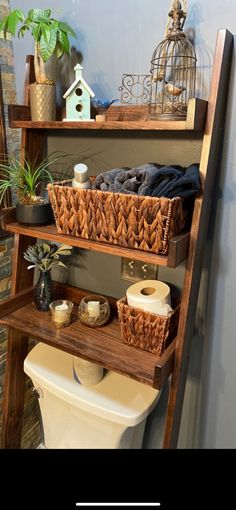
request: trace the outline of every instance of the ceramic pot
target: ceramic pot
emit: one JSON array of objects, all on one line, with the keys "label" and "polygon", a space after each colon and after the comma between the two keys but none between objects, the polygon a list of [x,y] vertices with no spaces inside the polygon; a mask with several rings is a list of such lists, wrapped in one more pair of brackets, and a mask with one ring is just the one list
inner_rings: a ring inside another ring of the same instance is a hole
[{"label": "ceramic pot", "polygon": [[49,309],[49,305],[52,301],[52,283],[50,271],[40,271],[39,279],[34,288],[34,294],[33,292],[34,300],[37,309],[41,311],[48,311]]},{"label": "ceramic pot", "polygon": [[32,205],[16,204],[16,217],[17,221],[21,224],[36,225],[45,225],[54,223],[54,218],[52,208],[50,203]]}]

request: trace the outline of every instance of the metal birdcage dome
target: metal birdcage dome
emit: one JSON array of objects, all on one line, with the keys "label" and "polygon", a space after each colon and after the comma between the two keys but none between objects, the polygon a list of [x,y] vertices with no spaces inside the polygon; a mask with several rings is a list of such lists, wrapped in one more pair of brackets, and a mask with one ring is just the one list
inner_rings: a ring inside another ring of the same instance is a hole
[{"label": "metal birdcage dome", "polygon": [[162,118],[177,120],[186,118],[188,101],[195,96],[196,64],[196,56],[194,48],[192,44],[186,37],[183,31],[183,27],[186,17],[186,13],[182,10],[181,3],[177,1],[170,12],[168,17],[172,18],[172,25],[169,29],[165,38],[156,48],[152,56],[151,65],[152,87],[150,106],[150,117],[154,119]]}]

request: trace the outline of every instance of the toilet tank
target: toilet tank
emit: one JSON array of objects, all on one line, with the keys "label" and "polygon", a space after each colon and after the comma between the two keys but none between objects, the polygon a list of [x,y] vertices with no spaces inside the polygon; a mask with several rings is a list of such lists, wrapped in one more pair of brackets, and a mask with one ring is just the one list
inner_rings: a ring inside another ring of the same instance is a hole
[{"label": "toilet tank", "polygon": [[[156,404],[159,397],[159,391],[121,375],[110,371],[105,372],[104,378],[98,383],[92,386],[84,386],[75,381],[73,377],[73,356],[60,350],[39,342],[30,352],[24,362],[24,370],[32,380],[35,387],[38,391],[44,431],[46,448],[132,448],[141,447],[142,439],[146,418]],[[134,432],[137,437],[137,442],[134,437]]]}]

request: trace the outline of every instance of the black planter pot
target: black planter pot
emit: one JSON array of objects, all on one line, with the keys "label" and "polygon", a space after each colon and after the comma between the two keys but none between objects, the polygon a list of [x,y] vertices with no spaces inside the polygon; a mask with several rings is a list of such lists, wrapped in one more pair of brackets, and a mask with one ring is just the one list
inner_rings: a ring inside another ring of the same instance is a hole
[{"label": "black planter pot", "polygon": [[45,225],[54,223],[54,218],[52,208],[50,202],[43,204],[32,205],[16,204],[16,218],[19,223],[29,225]]}]

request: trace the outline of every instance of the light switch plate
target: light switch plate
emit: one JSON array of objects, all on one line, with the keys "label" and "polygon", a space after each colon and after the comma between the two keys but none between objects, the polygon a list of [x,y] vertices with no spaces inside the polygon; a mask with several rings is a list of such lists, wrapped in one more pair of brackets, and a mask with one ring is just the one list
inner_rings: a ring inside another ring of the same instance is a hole
[{"label": "light switch plate", "polygon": [[135,260],[122,257],[121,262],[121,278],[125,280],[137,282],[135,281],[155,279],[157,278],[157,267],[155,264],[151,264],[140,261]]}]

